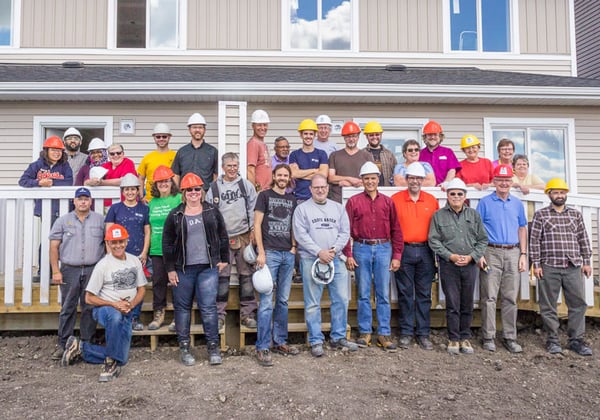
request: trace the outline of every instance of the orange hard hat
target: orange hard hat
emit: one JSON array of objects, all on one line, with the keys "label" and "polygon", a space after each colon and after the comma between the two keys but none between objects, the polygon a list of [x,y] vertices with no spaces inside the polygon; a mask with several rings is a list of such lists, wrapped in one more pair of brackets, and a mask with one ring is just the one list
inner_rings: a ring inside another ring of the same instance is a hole
[{"label": "orange hard hat", "polygon": [[112,224],[107,230],[105,236],[105,240],[107,241],[128,239],[129,236],[127,230],[122,226],[118,224]]},{"label": "orange hard hat", "polygon": [[43,144],[43,148],[47,148],[64,149],[64,145],[62,140],[57,136],[51,136],[46,139]]},{"label": "orange hard hat", "polygon": [[431,120],[427,122],[423,128],[423,134],[438,134],[443,132],[441,125],[435,121]]},{"label": "orange hard hat", "polygon": [[153,180],[154,182],[167,180],[173,177],[174,175],[173,171],[168,167],[164,165],[159,165],[155,170],[153,174]]},{"label": "orange hard hat", "polygon": [[194,187],[202,186],[203,182],[201,178],[197,175],[193,173],[188,173],[182,178],[181,182],[180,187],[182,190]]},{"label": "orange hard hat", "polygon": [[354,134],[358,134],[362,131],[361,130],[359,125],[353,121],[347,121],[343,126],[341,131],[341,135],[344,136]]}]

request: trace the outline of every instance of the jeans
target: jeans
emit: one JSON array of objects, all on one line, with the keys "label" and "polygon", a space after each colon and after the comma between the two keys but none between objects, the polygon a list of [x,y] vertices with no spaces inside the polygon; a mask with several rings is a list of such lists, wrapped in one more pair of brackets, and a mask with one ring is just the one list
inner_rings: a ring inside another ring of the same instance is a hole
[{"label": "jeans", "polygon": [[191,313],[194,297],[196,297],[198,306],[200,311],[207,342],[218,342],[218,320],[216,302],[218,283],[218,271],[216,267],[212,269],[208,264],[186,265],[183,271],[177,270],[179,282],[173,289],[174,317],[176,325],[177,335],[179,344],[190,341],[190,331]]},{"label": "jeans", "polygon": [[260,294],[257,321],[257,333],[256,350],[259,351],[269,349],[271,342],[271,334],[273,337],[273,342],[275,346],[283,345],[287,343],[288,335],[288,301],[291,287],[295,257],[293,253],[286,251],[266,250],[266,262],[274,282],[276,303],[273,311],[273,292],[266,294]]},{"label": "jeans", "polygon": [[94,335],[96,330],[96,322],[92,316],[92,306],[85,303],[85,289],[87,285],[94,266],[84,267],[69,266],[64,263],[61,267],[61,271],[63,278],[63,284],[60,285],[62,300],[61,310],[59,315],[58,336],[58,346],[64,348],[69,336],[73,335],[77,314],[77,306],[79,302],[81,307],[80,330],[81,339],[85,341],[90,341]]},{"label": "jeans", "polygon": [[376,310],[378,326],[377,331],[377,335],[389,336],[391,333],[390,324],[391,312],[389,295],[390,293],[390,281],[391,277],[390,266],[392,254],[391,242],[374,245],[368,245],[354,242],[353,249],[353,256],[358,266],[355,271],[356,280],[358,288],[358,319],[359,333],[364,334],[370,334],[372,330],[371,283],[374,283],[376,299]]},{"label": "jeans", "polygon": [[395,279],[398,290],[399,321],[400,335],[412,336],[416,321],[416,336],[429,336],[430,329],[431,290],[435,267],[433,253],[428,246],[414,246],[406,245],[402,256],[400,269],[395,274]]},{"label": "jeans", "polygon": [[474,287],[478,270],[477,266],[473,263],[463,267],[459,267],[453,263],[440,259],[440,276],[443,291],[446,297],[446,313],[448,336],[450,341],[458,341],[468,339],[472,337],[471,328],[473,313],[473,299]]},{"label": "jeans", "polygon": [[321,344],[325,341],[321,329],[321,310],[320,303],[324,287],[328,288],[329,296],[331,303],[330,311],[331,321],[331,325],[330,340],[335,341],[346,337],[347,318],[349,295],[349,284],[348,273],[344,264],[337,256],[334,260],[334,277],[331,283],[326,286],[317,283],[312,279],[311,272],[314,259],[310,258],[302,258],[300,261],[300,266],[302,277],[305,311],[305,317],[308,330],[309,345]]},{"label": "jeans", "polygon": [[126,364],[128,360],[128,355],[131,343],[132,331],[132,313],[124,314],[109,306],[93,307],[93,318],[105,328],[106,346],[92,344],[86,341],[82,341],[82,355],[84,360],[89,363],[100,364],[105,362],[106,357],[110,357],[122,365]]}]

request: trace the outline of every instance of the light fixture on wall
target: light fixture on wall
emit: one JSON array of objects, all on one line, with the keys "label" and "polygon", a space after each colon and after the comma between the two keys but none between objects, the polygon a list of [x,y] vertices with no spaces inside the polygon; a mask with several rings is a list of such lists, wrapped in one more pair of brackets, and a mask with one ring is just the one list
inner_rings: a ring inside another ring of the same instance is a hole
[{"label": "light fixture on wall", "polygon": [[120,121],[120,134],[134,134],[135,132],[135,120],[133,119],[123,119],[121,120]]}]

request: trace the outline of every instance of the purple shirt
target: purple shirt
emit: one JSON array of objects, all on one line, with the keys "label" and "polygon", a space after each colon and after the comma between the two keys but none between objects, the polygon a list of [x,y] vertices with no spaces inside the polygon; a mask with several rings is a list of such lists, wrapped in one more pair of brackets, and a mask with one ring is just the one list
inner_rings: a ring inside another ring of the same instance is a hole
[{"label": "purple shirt", "polygon": [[271,165],[272,169],[275,169],[276,166],[280,164],[288,164],[289,166],[289,154],[288,156],[285,160],[281,160],[275,155],[273,155],[271,160],[272,164]]},{"label": "purple shirt", "polygon": [[461,166],[454,153],[450,148],[439,145],[438,147],[431,151],[426,147],[421,150],[419,160],[420,161],[429,163],[433,168],[436,180],[436,186],[444,182],[448,172],[453,169],[459,170]]}]

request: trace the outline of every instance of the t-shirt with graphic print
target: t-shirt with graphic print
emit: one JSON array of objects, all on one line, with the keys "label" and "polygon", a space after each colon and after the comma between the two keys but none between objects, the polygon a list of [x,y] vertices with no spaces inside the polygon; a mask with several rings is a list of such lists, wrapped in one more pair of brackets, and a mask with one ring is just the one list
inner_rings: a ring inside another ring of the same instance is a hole
[{"label": "t-shirt with graphic print", "polygon": [[259,193],[256,205],[255,210],[264,214],[263,220],[261,226],[263,245],[265,249],[281,251],[290,251],[292,244],[291,236],[292,224],[292,215],[296,206],[296,199],[292,193],[277,194],[272,188]]},{"label": "t-shirt with graphic print", "polygon": [[96,264],[85,290],[107,301],[114,302],[125,300],[131,301],[135,296],[137,292],[137,288],[143,286],[147,283],[140,260],[136,256],[126,253],[126,260],[118,259],[109,254],[104,257]]}]

